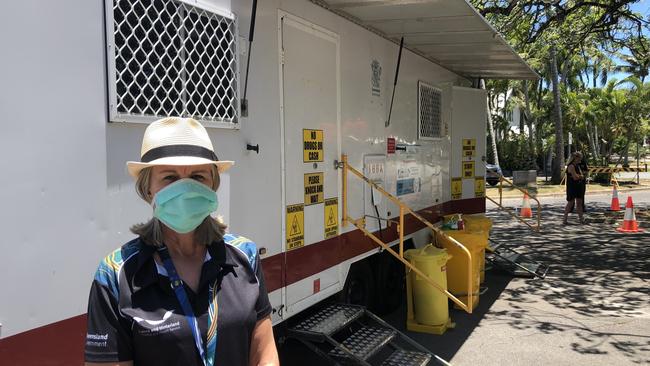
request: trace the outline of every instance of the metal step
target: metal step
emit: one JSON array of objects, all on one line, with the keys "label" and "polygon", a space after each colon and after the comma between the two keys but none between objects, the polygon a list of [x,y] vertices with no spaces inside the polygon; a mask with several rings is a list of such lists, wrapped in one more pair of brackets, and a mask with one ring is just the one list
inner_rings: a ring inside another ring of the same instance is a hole
[{"label": "metal step", "polygon": [[367,360],[395,337],[397,333],[395,330],[387,328],[371,327],[363,327],[356,331],[349,337],[343,341],[341,345],[333,349],[329,354],[333,357],[340,359],[353,359],[351,353],[356,357],[363,360]]},{"label": "metal step", "polygon": [[414,351],[410,351],[398,349],[389,356],[380,366],[423,366],[428,364],[431,359],[431,355],[425,353]]},{"label": "metal step", "polygon": [[497,243],[490,239],[493,244],[492,247],[494,250],[486,259],[491,263],[504,269],[516,276],[533,277],[538,277],[543,279],[545,277],[549,267],[546,265],[530,259],[525,255],[518,252],[501,243]]},{"label": "metal step", "polygon": [[321,338],[325,336],[330,336],[360,317],[364,314],[364,309],[358,306],[343,304],[333,304],[304,320],[294,327],[288,330],[295,334],[312,338]]}]

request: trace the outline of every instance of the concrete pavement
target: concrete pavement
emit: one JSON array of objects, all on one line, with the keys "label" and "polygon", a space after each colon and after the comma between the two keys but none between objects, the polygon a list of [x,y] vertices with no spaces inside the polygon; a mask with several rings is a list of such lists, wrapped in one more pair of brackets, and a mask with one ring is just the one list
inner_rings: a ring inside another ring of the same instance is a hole
[{"label": "concrete pavement", "polygon": [[[453,365],[633,365],[650,364],[650,234],[619,234],[614,229],[622,217],[622,212],[613,216],[605,213],[611,198],[607,195],[588,197],[588,225],[561,226],[561,212],[565,203],[562,198],[546,198],[543,202],[543,230],[540,234],[533,233],[507,216],[488,209],[496,224],[492,237],[510,244],[551,266],[545,280],[514,278],[507,283],[462,344],[450,358]],[[650,198],[649,192],[633,192],[635,204],[642,209],[646,209]],[[498,284],[504,280],[495,273],[489,271],[486,275]],[[644,221],[639,224],[650,231],[650,222]],[[487,291],[500,291],[498,286]],[[576,223],[578,218],[574,214],[572,222]],[[624,204],[627,195],[620,197]]]}]

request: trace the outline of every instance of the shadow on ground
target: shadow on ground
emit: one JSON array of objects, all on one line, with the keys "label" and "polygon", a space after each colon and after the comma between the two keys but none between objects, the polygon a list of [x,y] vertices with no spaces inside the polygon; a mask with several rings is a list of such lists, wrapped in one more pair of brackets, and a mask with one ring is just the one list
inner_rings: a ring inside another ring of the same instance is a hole
[{"label": "shadow on ground", "polygon": [[[650,237],[649,233],[623,234],[615,232],[623,217],[623,212],[608,212],[605,204],[591,203],[587,215],[587,225],[561,225],[562,207],[558,205],[544,207],[544,225],[541,233],[534,234],[502,215],[493,215],[497,228],[492,235],[497,241],[509,243],[551,266],[546,279],[542,281],[525,280],[523,285],[508,289],[501,294],[501,301],[506,301],[511,309],[493,312],[488,315],[491,320],[500,320],[519,330],[532,330],[549,335],[570,332],[576,337],[571,345],[572,351],[583,354],[608,354],[613,348],[635,364],[647,364],[650,360],[650,329],[640,334],[610,331],[605,324],[622,323],[650,316]],[[640,225],[648,228],[648,216],[644,206],[639,213]],[[543,303],[543,310],[531,312],[531,308],[539,308]],[[602,327],[592,325],[606,319]],[[566,317],[567,309],[576,316]],[[574,214],[572,222],[578,222]],[[525,236],[526,244],[521,243]]]}]

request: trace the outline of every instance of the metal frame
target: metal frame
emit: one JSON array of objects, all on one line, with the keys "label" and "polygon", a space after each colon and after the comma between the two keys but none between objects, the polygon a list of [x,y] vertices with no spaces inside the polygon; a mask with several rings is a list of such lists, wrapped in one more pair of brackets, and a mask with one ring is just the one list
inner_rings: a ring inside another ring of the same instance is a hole
[{"label": "metal frame", "polygon": [[[499,249],[504,249],[508,251],[523,257],[525,254],[520,253],[515,250],[510,248],[503,244],[498,244],[493,247],[488,246],[486,249],[492,254],[524,271],[530,273],[534,277],[542,279],[546,277],[547,272],[549,268],[548,266],[536,261],[530,260],[538,265],[538,269],[542,266],[543,270],[540,274],[536,271],[532,271],[524,266],[520,264],[516,261],[510,259],[500,253]],[[492,259],[489,259],[492,264],[500,265]],[[496,242],[492,239],[489,239],[490,242]]]},{"label": "metal frame", "polygon": [[[131,115],[118,112],[117,107],[117,89],[115,35],[113,6],[115,0],[104,0],[105,10],[105,23],[106,57],[108,96],[108,102],[109,122],[148,124],[167,115],[148,116],[142,115]],[[232,60],[234,77],[233,80],[236,85],[233,87],[235,96],[233,107],[234,111],[233,121],[220,121],[201,119],[196,119],[206,127],[229,129],[239,129],[241,118],[241,107],[239,102],[241,97],[240,84],[239,52],[239,24],[238,17],[233,13],[217,7],[212,4],[202,0],[172,0],[192,8],[196,8],[218,16],[232,20],[234,29],[232,29],[233,45],[232,51],[234,59]]]},{"label": "metal frame", "polygon": [[[423,278],[431,285],[438,290],[442,292],[451,300],[468,313],[472,314],[473,302],[472,279],[472,256],[468,249],[455,239],[449,236],[402,202],[397,198],[374,183],[360,172],[349,166],[347,159],[347,155],[343,154],[341,158],[341,164],[343,169],[342,186],[342,205],[343,209],[342,220],[342,227],[350,223],[354,225],[377,244],[404,264],[407,268]],[[467,305],[447,290],[443,288],[427,275],[412,265],[409,261],[404,258],[404,216],[406,213],[410,214],[425,225],[435,233],[444,237],[459,248],[464,253],[467,258]],[[399,222],[397,229],[399,236],[399,253],[395,252],[390,245],[384,242],[365,228],[365,216],[359,219],[355,219],[348,216],[347,205],[347,181],[348,171],[364,181],[386,197],[395,204],[399,206]]]},{"label": "metal frame", "polygon": [[[610,174],[610,184],[613,182],[617,189],[619,186],[619,184],[615,174],[622,172],[637,172],[637,176],[639,172],[648,172],[647,165],[646,163],[644,168],[639,167],[633,168],[635,167],[594,167],[588,168],[587,174]],[[563,174],[562,180],[559,185],[566,185],[566,180],[567,174]]]},{"label": "metal frame", "polygon": [[[417,105],[417,131],[418,139],[423,140],[432,141],[436,141],[441,139],[445,137],[446,133],[444,128],[443,115],[443,96],[442,89],[429,84],[421,80],[418,80]],[[421,135],[422,111],[421,95],[422,93],[423,87],[431,89],[440,96],[439,109],[440,114],[439,117],[439,132],[438,136],[434,136],[430,137]]]},{"label": "metal frame", "polygon": [[[513,183],[501,175],[499,177],[499,184],[498,188],[499,194],[499,202],[489,197],[486,193],[485,198],[489,200],[517,220],[526,225],[533,231],[540,232],[541,228],[541,205],[538,199],[532,196],[531,195],[528,190],[515,186]],[[537,203],[537,223],[535,227],[512,212],[512,210],[508,208],[503,206],[502,202],[503,198],[503,182],[507,183],[512,187],[518,190],[527,195]]]}]

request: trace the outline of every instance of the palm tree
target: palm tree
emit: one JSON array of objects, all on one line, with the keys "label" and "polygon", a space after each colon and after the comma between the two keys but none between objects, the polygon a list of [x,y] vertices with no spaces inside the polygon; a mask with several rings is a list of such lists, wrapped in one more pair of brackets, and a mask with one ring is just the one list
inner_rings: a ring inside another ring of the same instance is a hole
[{"label": "palm tree", "polygon": [[650,67],[650,42],[647,37],[642,37],[628,47],[630,54],[619,54],[619,57],[626,63],[615,67],[615,71],[628,73],[638,78],[641,82],[643,84],[646,77],[648,76]]}]

